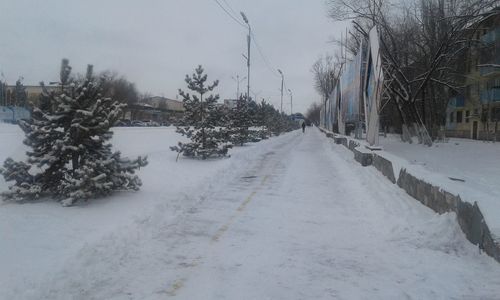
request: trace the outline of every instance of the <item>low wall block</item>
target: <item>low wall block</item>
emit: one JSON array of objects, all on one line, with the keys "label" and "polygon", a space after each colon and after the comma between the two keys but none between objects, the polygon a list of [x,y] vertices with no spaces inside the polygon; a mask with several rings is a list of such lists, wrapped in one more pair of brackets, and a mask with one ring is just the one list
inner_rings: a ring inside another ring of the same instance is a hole
[{"label": "low wall block", "polygon": [[372,165],[373,158],[373,154],[372,153],[368,153],[362,152],[355,148],[351,151],[353,151],[355,160],[359,162],[361,165],[365,167],[366,166]]},{"label": "low wall block", "polygon": [[360,145],[360,144],[352,140],[349,140],[348,147],[351,151],[355,151],[353,150]]},{"label": "low wall block", "polygon": [[374,153],[373,155],[372,162],[373,166],[387,178],[393,183],[396,183],[392,162]]}]

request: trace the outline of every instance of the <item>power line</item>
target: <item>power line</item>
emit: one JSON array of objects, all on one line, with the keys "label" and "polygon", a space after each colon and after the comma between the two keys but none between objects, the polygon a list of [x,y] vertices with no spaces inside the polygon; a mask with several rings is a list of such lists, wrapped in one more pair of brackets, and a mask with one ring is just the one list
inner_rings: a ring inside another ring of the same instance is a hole
[{"label": "power line", "polygon": [[[265,55],[262,48],[259,43],[258,43],[254,32],[252,31],[251,30],[252,41],[256,48],[257,48],[258,52],[264,63],[270,72],[274,75],[278,77],[280,76],[277,74],[270,61]],[[227,0],[222,0],[229,9],[230,11],[223,6],[219,0],[214,0],[219,7],[232,19],[239,25],[245,28],[247,28],[247,26],[240,21],[235,15],[239,15],[236,12],[228,2]]]},{"label": "power line", "polygon": [[[241,26],[245,28],[247,28],[244,24],[231,14],[218,0],[214,0],[221,9],[231,18],[237,23]],[[227,5],[227,2],[226,3]]]},{"label": "power line", "polygon": [[234,15],[238,15],[238,14],[226,0],[223,0],[223,1],[229,9]]},{"label": "power line", "polygon": [[253,41],[260,55],[266,66],[272,74],[278,77],[280,76],[276,73],[276,72],[275,68],[273,68],[271,63],[270,62],[264,54],[262,49],[257,41],[255,34],[252,32]]}]

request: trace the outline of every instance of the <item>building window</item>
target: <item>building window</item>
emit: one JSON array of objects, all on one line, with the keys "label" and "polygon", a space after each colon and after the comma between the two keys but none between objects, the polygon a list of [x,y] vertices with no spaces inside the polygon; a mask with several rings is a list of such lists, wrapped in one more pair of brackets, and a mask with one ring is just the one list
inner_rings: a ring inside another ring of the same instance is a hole
[{"label": "building window", "polygon": [[451,112],[449,116],[450,123],[454,123],[454,112]]},{"label": "building window", "polygon": [[457,116],[456,114],[457,119],[457,123],[462,123],[463,117],[463,111],[457,111]]},{"label": "building window", "polygon": [[465,122],[468,123],[469,123],[470,113],[470,111],[468,110],[466,110],[465,118]]},{"label": "building window", "polygon": [[472,95],[472,85],[467,85],[465,88],[465,95],[467,99],[471,99]]},{"label": "building window", "polygon": [[492,108],[491,113],[491,122],[493,122],[500,121],[500,107],[495,107],[497,108]]}]

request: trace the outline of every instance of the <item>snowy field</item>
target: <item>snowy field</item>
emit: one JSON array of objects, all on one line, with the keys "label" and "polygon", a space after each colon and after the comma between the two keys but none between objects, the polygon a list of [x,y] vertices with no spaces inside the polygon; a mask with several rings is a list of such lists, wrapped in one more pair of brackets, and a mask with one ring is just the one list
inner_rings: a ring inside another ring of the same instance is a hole
[{"label": "snowy field", "polygon": [[[354,161],[349,150],[334,144],[316,129],[308,128],[306,135],[298,131],[252,145],[234,149],[230,159],[202,161],[182,159],[175,163],[176,154],[168,149],[179,139],[172,127],[151,128],[116,128],[113,143],[125,156],[148,155],[150,164],[139,172],[144,184],[141,191],[123,193],[75,207],[65,208],[51,201],[28,204],[0,203],[0,299],[351,299],[500,299],[500,265],[466,240],[452,214],[437,215],[385,179],[374,168],[363,168]],[[0,162],[8,156],[23,157],[22,134],[16,126],[0,125]],[[0,178],[0,190],[6,190],[6,184]]]},{"label": "snowy field", "polygon": [[[384,150],[384,155],[394,161],[400,158],[399,163],[404,166],[417,176],[443,188],[452,193],[460,195],[462,199],[472,203],[476,200],[492,232],[499,241],[500,239],[500,143],[495,143],[462,139],[451,139],[445,143],[436,143],[431,147],[415,144],[402,143],[398,135],[390,135],[386,138],[380,137],[380,143]],[[460,179],[453,180],[449,178]]]}]

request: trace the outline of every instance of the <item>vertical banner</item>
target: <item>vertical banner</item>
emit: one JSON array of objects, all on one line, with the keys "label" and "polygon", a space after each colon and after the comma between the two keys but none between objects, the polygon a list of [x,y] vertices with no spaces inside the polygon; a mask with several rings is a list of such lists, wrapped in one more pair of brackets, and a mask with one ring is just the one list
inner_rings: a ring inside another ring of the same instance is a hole
[{"label": "vertical banner", "polygon": [[353,124],[359,122],[361,118],[360,105],[361,101],[362,73],[362,62],[363,52],[361,47],[357,54],[352,61],[346,62],[344,70],[340,78],[341,84],[342,108],[342,116],[345,123],[351,123]]},{"label": "vertical banner", "polygon": [[322,106],[320,112],[320,122],[319,126],[323,128],[325,128],[325,103],[322,103]]},{"label": "vertical banner", "polygon": [[338,120],[337,116],[338,112],[337,113],[338,101],[338,88],[336,85],[335,87],[330,95],[329,100],[331,115],[331,131],[334,131],[336,125]]},{"label": "vertical banner", "polygon": [[339,84],[337,86],[339,91],[338,93],[337,112],[338,128],[339,132],[341,135],[345,135],[346,134],[345,127],[345,121],[343,115],[342,109],[344,100],[343,96],[341,92],[342,88],[341,83],[340,81]]},{"label": "vertical banner", "polygon": [[375,26],[369,33],[369,41],[368,62],[366,70],[366,76],[364,92],[365,113],[366,123],[366,132],[367,130],[366,138],[369,144],[372,146],[378,145],[379,139],[379,110],[382,93],[384,76],[383,75],[378,33]]},{"label": "vertical banner", "polygon": [[325,127],[327,130],[331,130],[331,112],[330,99],[329,96],[326,100],[326,104],[325,106],[326,112],[326,116]]}]

